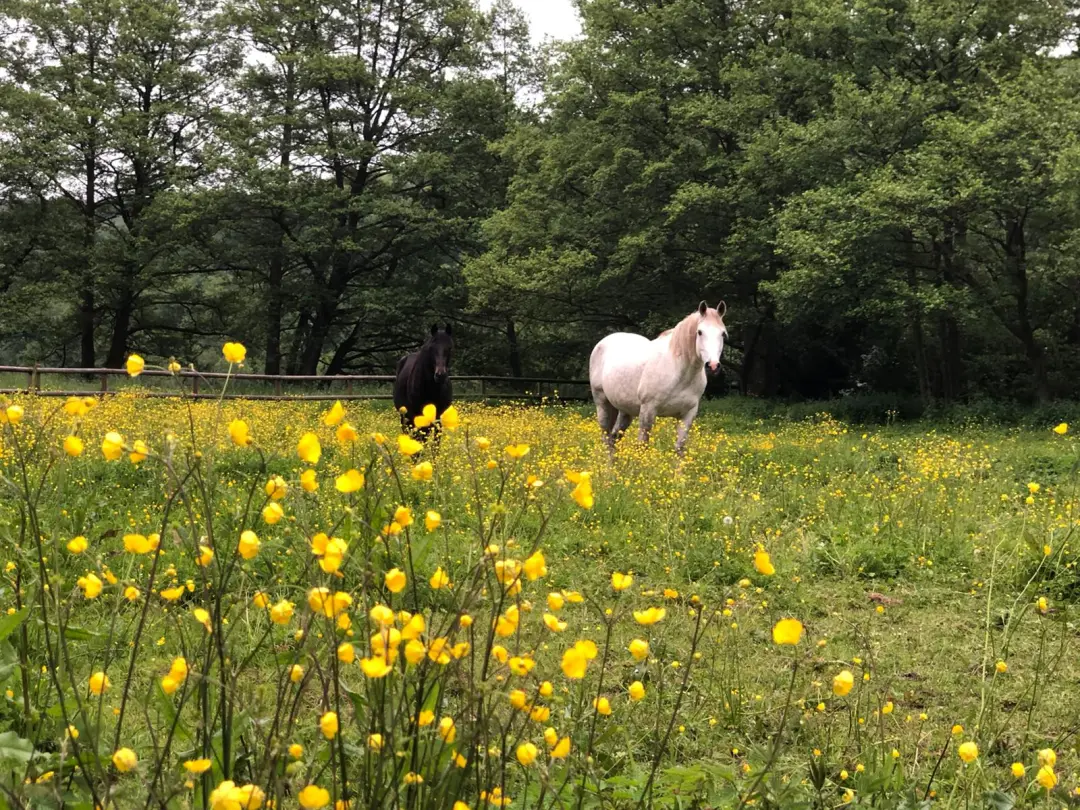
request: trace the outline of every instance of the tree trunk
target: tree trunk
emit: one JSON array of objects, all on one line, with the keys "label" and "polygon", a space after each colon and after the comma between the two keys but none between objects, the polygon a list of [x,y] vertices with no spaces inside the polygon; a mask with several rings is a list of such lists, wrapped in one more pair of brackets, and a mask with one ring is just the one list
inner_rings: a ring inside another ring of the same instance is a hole
[{"label": "tree trunk", "polygon": [[[268,277],[268,301],[266,320],[266,351],[264,373],[278,376],[281,372],[282,359],[281,344],[281,325],[284,306],[284,294],[283,290],[285,257],[285,210],[278,210],[274,218],[281,229],[270,265]],[[291,166],[291,156],[293,141],[293,125],[292,120],[295,110],[296,82],[294,62],[289,62],[286,66],[285,78],[286,82],[282,138],[279,153],[279,165],[283,171],[288,172]]]},{"label": "tree trunk", "polygon": [[[123,368],[126,358],[132,318],[135,306],[135,297],[131,289],[121,289],[116,308],[110,344],[105,364],[105,368]],[[125,265],[124,269],[125,277],[132,277],[128,274],[134,273],[133,269]]]},{"label": "tree trunk", "polygon": [[279,236],[277,247],[271,261],[268,278],[268,295],[265,327],[266,331],[266,351],[264,373],[270,375],[280,375],[282,360],[281,349],[281,324],[284,299],[282,287],[284,272],[284,238]]},{"label": "tree trunk", "polygon": [[1044,352],[1036,337],[1029,310],[1029,288],[1026,261],[1026,241],[1023,216],[1016,216],[1009,223],[1006,238],[1006,255],[1007,269],[1013,280],[1016,305],[1017,328],[1015,332],[1023,345],[1030,368],[1035,395],[1039,403],[1044,404],[1049,401],[1051,397]]},{"label": "tree trunk", "polygon": [[521,378],[523,374],[520,350],[515,324],[513,319],[508,316],[506,320],[506,331],[508,346],[509,364],[511,375],[516,378]]},{"label": "tree trunk", "polygon": [[82,368],[94,368],[96,363],[95,338],[95,299],[94,284],[95,278],[94,265],[96,234],[96,152],[92,142],[86,154],[85,167],[86,188],[83,210],[84,225],[82,267],[80,275],[80,281],[78,323],[80,335],[80,364]]},{"label": "tree trunk", "polygon": [[352,350],[360,333],[361,320],[358,319],[346,337],[337,348],[329,363],[325,372],[326,376],[335,376],[343,373],[346,361],[349,354]]}]

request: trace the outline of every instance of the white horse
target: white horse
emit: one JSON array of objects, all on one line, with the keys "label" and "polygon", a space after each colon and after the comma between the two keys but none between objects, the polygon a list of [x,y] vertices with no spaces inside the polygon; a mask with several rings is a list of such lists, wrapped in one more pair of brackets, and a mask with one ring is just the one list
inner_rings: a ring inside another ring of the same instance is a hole
[{"label": "white horse", "polygon": [[613,454],[615,444],[635,416],[639,418],[639,440],[646,443],[657,416],[680,418],[676,451],[682,453],[707,383],[706,366],[713,372],[717,370],[727,334],[723,319],[727,307],[722,300],[713,310],[703,300],[695,311],[654,340],[633,333],[615,333],[607,336],[594,347],[590,359],[590,384],[599,422],[609,449]]}]

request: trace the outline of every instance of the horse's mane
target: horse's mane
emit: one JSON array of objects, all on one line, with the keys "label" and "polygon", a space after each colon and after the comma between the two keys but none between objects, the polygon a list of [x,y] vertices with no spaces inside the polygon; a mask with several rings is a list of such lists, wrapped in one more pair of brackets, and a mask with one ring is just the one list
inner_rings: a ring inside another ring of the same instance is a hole
[{"label": "horse's mane", "polygon": [[696,310],[687,316],[671,329],[665,331],[661,336],[671,334],[670,345],[672,354],[678,359],[688,363],[694,361],[697,355],[696,342],[698,324],[703,321],[721,321],[716,309],[709,308],[704,316],[700,316]]}]

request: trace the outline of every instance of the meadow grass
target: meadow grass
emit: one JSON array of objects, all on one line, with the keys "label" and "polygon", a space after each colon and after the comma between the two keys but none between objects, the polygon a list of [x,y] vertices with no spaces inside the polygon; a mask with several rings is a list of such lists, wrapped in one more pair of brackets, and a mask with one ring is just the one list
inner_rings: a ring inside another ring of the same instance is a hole
[{"label": "meadow grass", "polygon": [[[358,438],[339,442],[340,425],[324,424],[329,403],[149,400],[125,393],[88,409],[34,398],[18,400],[22,418],[2,428],[0,542],[7,564],[0,592],[0,688],[1,806],[318,807],[580,807],[900,806],[1059,806],[1076,801],[1080,660],[1077,636],[1077,446],[1071,434],[981,425],[939,430],[922,423],[865,430],[820,415],[799,421],[748,418],[719,404],[698,418],[685,460],[673,455],[674,424],[660,424],[648,449],[628,437],[610,462],[587,408],[462,405],[462,426],[413,458],[399,451],[397,415],[384,404],[349,405],[343,418]],[[325,618],[309,592],[320,585],[349,596],[350,604]],[[346,542],[336,566],[311,550],[318,531]],[[802,622],[798,644],[775,644],[774,627],[785,617]],[[105,461],[101,442],[110,430],[124,437],[119,460]],[[158,548],[125,552],[126,535],[155,535]],[[363,474],[363,487],[343,493],[334,484],[349,469]],[[258,534],[258,549],[245,560],[237,540],[246,529]],[[94,672],[107,672],[111,686],[98,696],[86,688]],[[380,624],[368,615],[382,605],[407,613]],[[296,607],[278,625],[267,610],[286,599]],[[854,679],[850,694],[837,695],[833,679],[846,670]],[[85,449],[75,457],[60,449],[68,435],[81,436]],[[229,439],[234,420],[244,420],[252,444]],[[297,446],[309,431],[320,439],[320,458]],[[639,624],[633,612],[663,608],[656,624]],[[634,638],[650,643],[641,661],[627,651]],[[340,731],[327,736],[319,722],[331,710]],[[276,474],[287,484],[281,501],[268,497]],[[146,442],[146,460],[128,460],[136,439]],[[283,518],[267,524],[264,507],[280,503]],[[411,613],[425,616],[423,633],[408,632]],[[302,471],[311,469],[319,490],[304,492]],[[633,575],[625,590],[614,589],[612,573]],[[67,544],[81,535],[88,548],[73,554]],[[428,511],[439,513],[438,528],[423,526]],[[439,570],[453,585],[432,587]],[[550,756],[565,737],[569,754]]]}]

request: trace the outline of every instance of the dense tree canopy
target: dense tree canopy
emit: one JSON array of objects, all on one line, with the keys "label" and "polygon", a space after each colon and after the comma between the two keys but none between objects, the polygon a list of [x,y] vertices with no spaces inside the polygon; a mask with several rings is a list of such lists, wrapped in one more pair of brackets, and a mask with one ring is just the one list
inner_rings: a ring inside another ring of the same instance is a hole
[{"label": "dense tree canopy", "polygon": [[1080,77],[1074,57],[1078,6],[1070,0],[578,0],[584,32],[579,40],[532,49],[523,19],[509,0],[483,8],[466,0],[0,0],[0,360],[118,366],[127,352],[205,361],[223,337],[243,340],[268,373],[336,374],[351,370],[387,371],[436,318],[457,324],[459,369],[488,373],[582,375],[591,345],[614,328],[659,333],[704,299],[727,300],[731,341],[725,381],[755,395],[830,396],[849,389],[917,393],[927,401],[985,394],[1031,400],[1080,395]]}]

